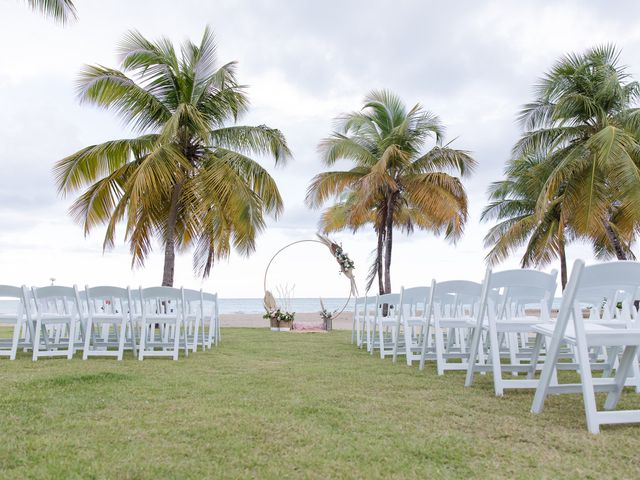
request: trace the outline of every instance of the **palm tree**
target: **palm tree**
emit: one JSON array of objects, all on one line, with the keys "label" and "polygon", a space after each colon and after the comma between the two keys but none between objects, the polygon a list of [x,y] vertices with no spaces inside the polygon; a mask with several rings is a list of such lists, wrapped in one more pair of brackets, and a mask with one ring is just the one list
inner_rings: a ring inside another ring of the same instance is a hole
[{"label": "palm tree", "polygon": [[635,106],[640,94],[640,84],[629,80],[625,67],[619,65],[619,53],[613,45],[594,48],[581,55],[568,55],[562,58],[542,80],[538,86],[536,99],[522,110],[520,118],[525,131],[514,149],[514,157],[545,154],[551,170],[538,198],[536,209],[541,219],[560,188],[564,188],[562,209],[572,214],[567,219],[576,235],[591,240],[598,255],[604,257],[614,255],[619,259],[630,258],[630,246],[640,226],[640,112]]},{"label": "palm tree", "polygon": [[537,201],[550,173],[550,165],[545,155],[512,159],[508,162],[505,173],[506,179],[491,184],[489,191],[490,203],[484,209],[481,215],[481,221],[498,220],[497,224],[490,229],[484,240],[486,248],[491,248],[486,258],[488,264],[494,266],[507,258],[522,246],[526,246],[521,262],[522,268],[546,265],[556,258],[560,259],[561,282],[563,290],[567,282],[566,244],[573,238],[572,232],[567,226],[567,213],[562,209],[563,189],[559,190],[540,217],[537,210]]},{"label": "palm tree", "polygon": [[[321,142],[319,147],[324,165],[331,166],[340,160],[350,160],[355,164],[350,170],[324,172],[315,176],[308,189],[306,201],[311,208],[318,208],[331,198],[340,197],[338,202],[323,213],[320,227],[325,231],[349,229],[356,231],[365,225],[372,224],[377,236],[377,248],[367,284],[367,290],[377,275],[380,293],[391,292],[390,276],[394,227],[398,227],[409,233],[416,228],[440,234],[453,241],[461,236],[467,217],[467,197],[460,179],[451,173],[467,176],[477,164],[467,152],[443,145],[444,129],[438,117],[424,109],[418,104],[408,110],[398,96],[386,90],[372,92],[367,96],[362,110],[344,115],[337,119],[337,131]],[[435,140],[435,146],[425,151],[425,145],[429,139]]]},{"label": "palm tree", "polygon": [[109,141],[84,148],[56,163],[54,171],[59,191],[64,195],[84,189],[71,207],[70,214],[84,227],[85,235],[98,225],[106,225],[104,249],[114,246],[117,224],[125,222],[125,235],[133,257],[132,264],[142,265],[152,249],[152,239],[158,239],[164,247],[163,285],[172,285],[176,250],[183,251],[194,245],[194,271],[205,276],[209,275],[214,260],[228,256],[232,247],[247,255],[255,249],[255,237],[265,226],[265,214],[278,215],[282,209],[282,200],[274,180],[258,162],[248,156],[254,154],[271,155],[278,165],[291,156],[281,131],[264,126],[245,126],[231,125],[247,107],[247,96],[236,80],[234,62],[216,67],[216,46],[212,32],[207,28],[199,45],[186,41],[178,54],[169,39],[150,41],[134,30],[127,34],[120,46],[121,70],[89,65],[81,72],[77,88],[81,100],[113,111],[138,133],[137,137]]},{"label": "palm tree", "polygon": [[72,0],[26,0],[28,5],[33,9],[45,15],[51,17],[56,21],[64,24],[77,19],[77,12]]}]

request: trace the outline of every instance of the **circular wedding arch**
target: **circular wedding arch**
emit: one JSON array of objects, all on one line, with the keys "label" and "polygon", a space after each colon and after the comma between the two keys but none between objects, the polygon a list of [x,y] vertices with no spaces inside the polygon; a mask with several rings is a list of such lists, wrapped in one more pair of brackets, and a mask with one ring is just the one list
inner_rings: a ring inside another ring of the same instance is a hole
[{"label": "circular wedding arch", "polygon": [[[269,269],[271,265],[277,256],[285,250],[297,244],[304,243],[316,243],[322,245],[326,248],[326,244],[319,240],[313,239],[305,239],[292,242],[279,249],[271,258],[266,267],[264,275],[263,284],[264,293],[266,294],[267,290],[267,281]],[[337,318],[344,312],[347,307],[352,296],[352,291],[350,287],[348,297],[346,302],[339,311],[333,318],[333,319]]]}]

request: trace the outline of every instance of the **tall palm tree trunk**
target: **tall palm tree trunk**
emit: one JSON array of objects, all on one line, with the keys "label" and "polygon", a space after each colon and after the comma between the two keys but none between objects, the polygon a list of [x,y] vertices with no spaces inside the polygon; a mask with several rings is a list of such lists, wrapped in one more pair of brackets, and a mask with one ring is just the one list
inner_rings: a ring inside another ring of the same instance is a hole
[{"label": "tall palm tree trunk", "polygon": [[565,230],[564,223],[561,216],[558,231],[558,253],[560,261],[561,286],[563,292],[565,288],[567,283],[567,269],[565,237]]},{"label": "tall palm tree trunk", "polygon": [[384,225],[377,229],[377,241],[376,262],[378,285],[379,294],[384,294],[383,269],[383,260],[384,234]]},{"label": "tall palm tree trunk", "polygon": [[567,266],[565,246],[564,239],[561,239],[559,247],[560,268],[561,276],[561,286],[563,292],[565,288],[567,283]]},{"label": "tall palm tree trunk", "polygon": [[387,204],[385,228],[385,244],[384,267],[385,265],[384,274],[384,283],[385,293],[391,293],[391,279],[390,272],[392,251],[393,235],[393,220],[395,197],[395,192],[390,194]]},{"label": "tall palm tree trunk", "polygon": [[608,221],[605,225],[605,229],[610,242],[614,249],[614,251],[618,260],[627,260],[627,256],[622,247],[622,245],[618,237],[612,228],[610,223]]},{"label": "tall palm tree trunk", "polygon": [[175,229],[177,222],[179,203],[179,199],[182,191],[183,183],[179,182],[173,186],[172,191],[169,214],[167,222],[167,235],[165,247],[163,277],[162,286],[173,286],[175,263]]}]

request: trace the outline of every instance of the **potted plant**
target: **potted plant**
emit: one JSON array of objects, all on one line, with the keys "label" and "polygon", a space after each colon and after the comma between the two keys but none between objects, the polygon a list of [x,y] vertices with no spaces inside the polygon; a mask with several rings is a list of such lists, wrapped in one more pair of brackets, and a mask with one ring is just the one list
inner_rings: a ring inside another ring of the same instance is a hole
[{"label": "potted plant", "polygon": [[279,331],[288,331],[292,329],[294,319],[295,315],[295,312],[285,312],[279,311]]},{"label": "potted plant", "polygon": [[267,310],[265,314],[263,316],[264,319],[268,319],[270,322],[270,327],[272,331],[279,331],[279,319],[280,311],[281,310],[278,309],[274,310]]}]

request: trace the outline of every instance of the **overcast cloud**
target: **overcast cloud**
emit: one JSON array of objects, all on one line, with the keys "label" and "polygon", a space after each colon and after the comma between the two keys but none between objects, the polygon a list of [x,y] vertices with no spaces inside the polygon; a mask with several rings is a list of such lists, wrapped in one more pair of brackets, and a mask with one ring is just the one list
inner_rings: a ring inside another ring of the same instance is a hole
[{"label": "overcast cloud", "polygon": [[[530,1],[508,2],[345,1],[130,0],[90,1],[77,0],[80,22],[63,28],[33,13],[20,0],[0,0],[0,106],[0,283],[44,284],[52,276],[61,284],[79,283],[156,284],[161,278],[162,257],[158,248],[144,270],[131,270],[127,247],[120,241],[117,248],[103,255],[100,230],[87,237],[66,213],[72,199],[57,196],[50,171],[55,161],[89,144],[131,135],[111,113],[78,104],[73,86],[77,73],[85,62],[116,66],[116,45],[126,31],[134,27],[150,38],[165,35],[178,42],[188,37],[197,42],[208,23],[216,32],[220,62],[238,60],[240,81],[248,85],[253,109],[241,122],[279,127],[285,134],[296,158],[287,167],[274,169],[270,161],[264,161],[277,180],[285,200],[286,213],[260,237],[258,251],[248,259],[235,256],[215,267],[211,278],[204,282],[192,276],[190,255],[179,256],[175,284],[217,290],[226,297],[262,296],[262,273],[271,255],[287,242],[313,237],[320,212],[307,210],[302,202],[310,178],[322,169],[315,149],[320,139],[330,133],[333,117],[360,107],[363,96],[372,89],[390,88],[411,105],[418,102],[441,117],[455,146],[471,151],[480,164],[476,175],[466,182],[471,206],[466,235],[455,247],[425,232],[398,238],[393,261],[393,286],[427,284],[432,277],[481,279],[484,269],[482,238],[489,226],[478,222],[489,182],[500,179],[504,163],[519,132],[514,120],[519,107],[530,99],[534,83],[562,54],[612,42],[623,50],[622,59],[635,77],[640,68],[639,2]],[[347,292],[347,282],[337,276],[337,264],[318,246],[306,244],[290,251],[275,263],[270,281],[296,283],[296,296],[341,296]],[[373,234],[366,232],[354,236],[349,233],[335,235],[356,262],[359,283],[363,283],[374,244]],[[578,244],[569,249],[570,261],[578,256],[591,260],[589,248]],[[517,257],[504,266],[517,266]]]}]

